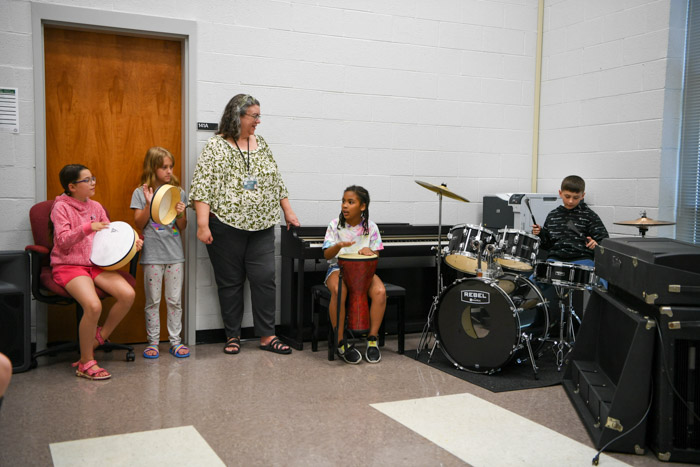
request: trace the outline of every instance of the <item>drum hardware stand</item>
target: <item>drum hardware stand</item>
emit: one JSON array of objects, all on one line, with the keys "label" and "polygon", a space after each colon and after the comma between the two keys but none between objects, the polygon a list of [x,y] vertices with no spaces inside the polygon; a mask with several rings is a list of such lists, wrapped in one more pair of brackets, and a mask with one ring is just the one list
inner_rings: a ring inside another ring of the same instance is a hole
[{"label": "drum hardware stand", "polygon": [[[443,196],[442,192],[438,192],[439,204],[438,235],[437,247],[431,247],[435,252],[435,257],[437,274],[437,278],[436,282],[437,286],[436,294],[433,298],[433,301],[429,310],[428,316],[419,341],[416,357],[417,360],[423,349],[427,349],[429,343],[433,318],[443,287],[441,272],[442,252],[441,236],[442,232],[442,204]],[[429,362],[437,345],[437,341],[435,341],[429,353],[428,362]]]},{"label": "drum hardware stand", "polygon": [[521,335],[526,345],[528,352],[535,379],[537,380],[539,379],[538,372],[538,368],[535,361],[534,353],[531,346],[532,334],[522,333]]},{"label": "drum hardware stand", "polygon": [[[564,286],[555,285],[556,292],[559,299],[560,314],[559,333],[559,340],[554,342],[554,346],[557,365],[557,371],[561,371],[564,361],[566,355],[573,350],[573,345],[575,344],[574,319],[581,325],[581,320],[575,312],[573,305],[573,292],[575,288],[568,288]],[[564,303],[564,299],[568,299],[568,304]],[[566,348],[566,352],[563,350]]]}]

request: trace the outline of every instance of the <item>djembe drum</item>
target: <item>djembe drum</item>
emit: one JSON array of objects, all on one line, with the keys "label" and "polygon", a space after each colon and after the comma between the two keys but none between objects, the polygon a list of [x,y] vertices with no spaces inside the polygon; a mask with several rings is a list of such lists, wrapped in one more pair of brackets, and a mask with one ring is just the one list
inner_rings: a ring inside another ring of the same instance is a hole
[{"label": "djembe drum", "polygon": [[369,307],[367,294],[377,267],[378,258],[375,254],[370,256],[357,254],[342,254],[338,256],[338,263],[342,270],[343,280],[348,289],[346,312],[348,325],[348,329],[358,331],[366,331],[370,329],[369,314]]}]

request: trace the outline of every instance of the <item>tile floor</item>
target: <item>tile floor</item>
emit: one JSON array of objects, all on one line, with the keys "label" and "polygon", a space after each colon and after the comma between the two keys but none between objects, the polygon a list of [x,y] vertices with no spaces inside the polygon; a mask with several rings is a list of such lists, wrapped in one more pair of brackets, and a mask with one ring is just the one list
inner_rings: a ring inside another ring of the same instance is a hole
[{"label": "tile floor", "polygon": [[[110,381],[94,382],[73,376],[70,354],[42,359],[37,369],[14,375],[0,413],[0,466],[101,464],[106,465],[154,465],[154,459],[168,465],[194,465],[189,455],[195,454],[203,465],[365,465],[451,466],[456,465],[590,465],[595,452],[584,427],[561,386],[495,394],[396,353],[396,338],[388,337],[381,363],[351,366],[338,361],[328,362],[323,344],[315,354],[308,347],[287,357],[258,350],[258,341],[245,341],[238,356],[225,355],[220,344],[195,345],[190,358],[177,360],[162,349],[161,358],[147,361],[139,355],[144,346],[137,346],[137,361],[125,363],[123,351],[98,355],[98,361],[114,375]],[[600,465],[660,465],[651,452],[643,456],[620,454],[601,457]],[[407,349],[416,349],[419,334],[407,338]],[[551,453],[545,459],[537,453]]]}]

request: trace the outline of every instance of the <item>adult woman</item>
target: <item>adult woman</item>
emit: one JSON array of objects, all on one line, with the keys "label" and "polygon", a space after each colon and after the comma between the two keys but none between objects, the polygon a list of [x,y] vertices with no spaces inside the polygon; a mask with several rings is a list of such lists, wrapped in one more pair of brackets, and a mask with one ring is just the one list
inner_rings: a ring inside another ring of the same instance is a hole
[{"label": "adult woman", "polygon": [[281,206],[287,226],[300,224],[288,201],[288,193],[267,143],[255,131],[260,121],[260,102],[249,95],[238,94],[229,101],[222,116],[218,133],[209,140],[198,160],[188,198],[194,203],[197,217],[197,238],[205,244],[213,267],[227,339],[223,352],[236,355],[240,350],[240,333],[243,314],[243,286],[247,276],[250,286],[255,333],[261,336],[260,345],[262,349],[282,354],[290,354],[292,350],[274,335],[274,322],[276,294],[274,250],[274,226],[279,222]]}]

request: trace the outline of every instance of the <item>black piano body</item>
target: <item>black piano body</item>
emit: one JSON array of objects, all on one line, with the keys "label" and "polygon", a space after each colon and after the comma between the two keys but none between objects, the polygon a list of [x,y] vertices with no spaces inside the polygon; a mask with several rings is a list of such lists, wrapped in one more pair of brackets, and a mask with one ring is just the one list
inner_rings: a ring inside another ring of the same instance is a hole
[{"label": "black piano body", "polygon": [[[378,224],[384,247],[380,254],[377,272],[382,281],[402,286],[406,289],[405,315],[406,319],[406,332],[420,332],[425,323],[432,300],[437,291],[437,275],[435,263],[436,248],[438,244],[438,225]],[[310,290],[313,285],[323,283],[327,269],[327,262],[323,256],[322,246],[327,226],[306,226],[287,230],[286,226],[281,225],[281,315],[279,331],[280,337],[289,345],[298,350],[303,350],[303,340],[311,340],[311,301]],[[385,319],[387,331],[395,329],[395,318],[392,313],[387,313]],[[447,247],[447,234],[451,226],[442,226],[442,248]],[[442,270],[447,269],[443,263]]]}]

